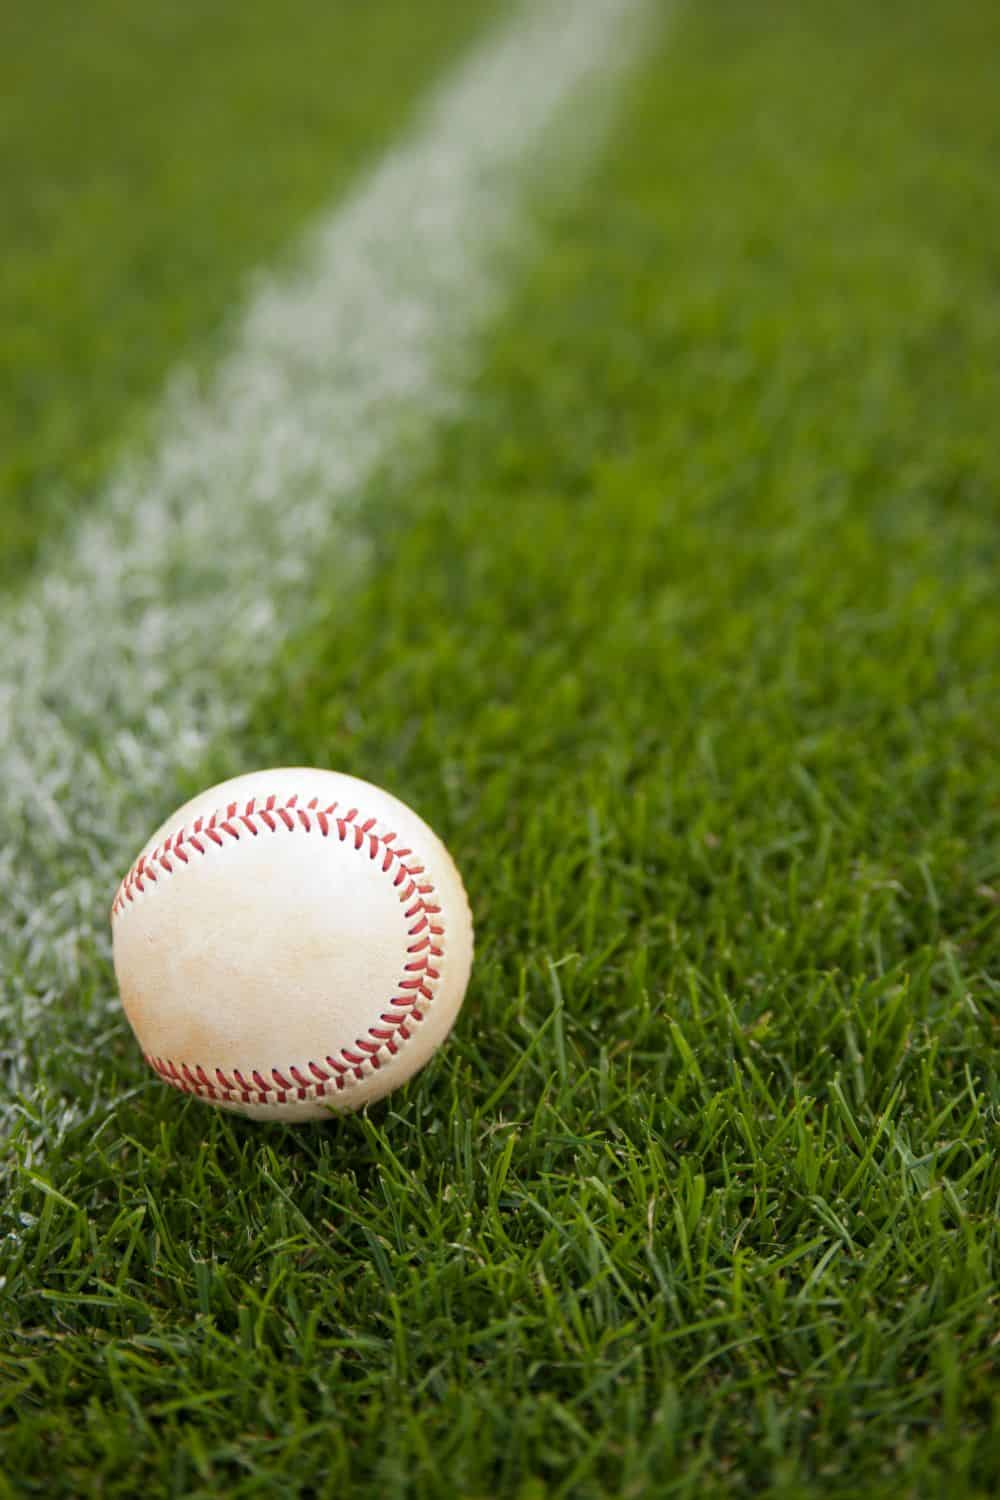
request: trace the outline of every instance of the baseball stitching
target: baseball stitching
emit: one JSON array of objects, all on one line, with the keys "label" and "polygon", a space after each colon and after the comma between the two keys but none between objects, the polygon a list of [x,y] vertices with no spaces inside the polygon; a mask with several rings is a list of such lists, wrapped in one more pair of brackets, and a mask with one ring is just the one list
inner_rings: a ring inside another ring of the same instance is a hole
[{"label": "baseball stitching", "polygon": [[185,1093],[220,1102],[267,1105],[313,1100],[349,1088],[400,1050],[432,1001],[444,951],[444,925],[432,882],[426,881],[424,865],[407,863],[414,851],[395,846],[396,832],[374,833],[375,817],[359,823],[357,807],[336,816],[337,801],[321,809],[318,797],[299,807],[297,794],[282,802],[272,794],[258,806],[254,797],[241,808],[236,802],[171,834],[149,853],[140,856],[121,883],[111,909],[112,922],[165,876],[174,876],[196,856],[208,857],[214,849],[247,835],[305,832],[352,843],[354,851],[380,863],[381,873],[391,877],[408,923],[407,959],[393,995],[378,1022],[350,1048],[301,1065],[270,1069],[271,1081],[255,1068],[248,1078],[237,1069],[228,1074],[218,1067],[211,1078],[204,1066],[144,1054],[148,1063],[166,1082]]}]

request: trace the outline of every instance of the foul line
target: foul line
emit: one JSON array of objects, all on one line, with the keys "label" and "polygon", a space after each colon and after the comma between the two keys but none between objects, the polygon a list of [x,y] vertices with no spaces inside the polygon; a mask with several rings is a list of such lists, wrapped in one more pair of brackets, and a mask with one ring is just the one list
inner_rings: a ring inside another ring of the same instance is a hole
[{"label": "foul line", "polygon": [[350,537],[349,504],[413,429],[427,431],[458,399],[478,340],[501,309],[518,250],[530,236],[530,201],[542,170],[565,182],[598,145],[619,82],[641,48],[651,0],[543,0],[493,32],[434,96],[413,131],[307,239],[295,272],[258,282],[231,349],[206,392],[176,381],[164,399],[154,450],[127,463],[33,589],[0,620],[0,957],[12,1025],[29,1026],[50,992],[75,986],[105,949],[107,909],[122,869],[164,809],[180,772],[197,764],[208,746],[240,731],[247,703],[265,687],[267,668],[284,639],[304,622],[318,556],[331,557],[335,527],[338,580],[348,586],[364,559]]}]

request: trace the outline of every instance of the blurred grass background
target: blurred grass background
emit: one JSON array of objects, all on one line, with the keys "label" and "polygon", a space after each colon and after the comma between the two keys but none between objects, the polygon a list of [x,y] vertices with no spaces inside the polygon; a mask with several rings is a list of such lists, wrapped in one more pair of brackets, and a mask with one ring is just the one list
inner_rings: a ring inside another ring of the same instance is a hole
[{"label": "blurred grass background", "polygon": [[251,271],[276,253],[359,172],[390,144],[433,75],[470,39],[488,9],[483,0],[457,7],[448,0],[380,0],[372,5],[294,0],[280,7],[212,0],[194,7],[97,0],[85,10],[61,0],[0,10],[0,176],[2,275],[0,279],[0,583],[11,587],[33,562],[43,536],[66,520],[104,478],[125,435],[134,432],[174,363],[209,361]]}]

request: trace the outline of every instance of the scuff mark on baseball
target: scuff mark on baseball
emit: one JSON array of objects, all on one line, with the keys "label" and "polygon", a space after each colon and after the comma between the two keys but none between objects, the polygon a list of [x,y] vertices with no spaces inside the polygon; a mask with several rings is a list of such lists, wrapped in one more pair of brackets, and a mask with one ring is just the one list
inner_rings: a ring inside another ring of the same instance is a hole
[{"label": "scuff mark on baseball", "polygon": [[154,833],[119,886],[112,909],[114,960],[123,1005],[148,1062],[167,1083],[208,1103],[258,1118],[304,1120],[359,1108],[404,1083],[427,1061],[449,1032],[464,998],[473,954],[473,926],[462,881],[443,843],[409,807],[374,785],[340,773],[310,768],[278,768],[244,775],[208,789],[179,809]]}]

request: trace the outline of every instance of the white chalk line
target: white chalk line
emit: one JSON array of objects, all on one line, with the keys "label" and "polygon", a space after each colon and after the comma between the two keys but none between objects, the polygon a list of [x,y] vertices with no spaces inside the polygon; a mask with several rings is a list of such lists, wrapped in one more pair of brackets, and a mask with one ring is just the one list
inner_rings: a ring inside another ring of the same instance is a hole
[{"label": "white chalk line", "polygon": [[206,394],[180,379],[167,391],[153,451],[125,463],[105,494],[24,599],[0,618],[0,979],[5,991],[3,1027],[29,1028],[43,1017],[47,996],[72,990],[106,950],[107,910],[120,872],[159,817],[179,775],[197,765],[207,747],[239,732],[249,704],[266,689],[268,663],[307,616],[318,558],[336,557],[337,581],[348,588],[365,562],[349,522],[349,507],[415,426],[428,433],[458,401],[479,339],[500,310],[531,226],[531,203],[543,169],[563,182],[577,174],[600,142],[626,70],[637,58],[655,7],[646,0],[545,0],[509,19],[480,45],[435,95],[413,131],[308,238],[296,271],[258,281],[233,344]]}]

